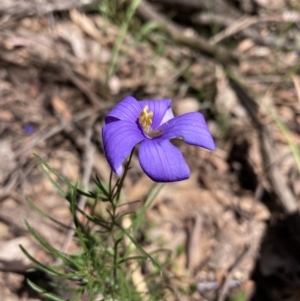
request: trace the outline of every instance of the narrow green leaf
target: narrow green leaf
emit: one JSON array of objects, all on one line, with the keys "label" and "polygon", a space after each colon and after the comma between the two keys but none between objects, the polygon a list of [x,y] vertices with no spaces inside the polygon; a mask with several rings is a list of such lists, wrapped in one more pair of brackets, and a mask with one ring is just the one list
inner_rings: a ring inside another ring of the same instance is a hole
[{"label": "narrow green leaf", "polygon": [[245,301],[246,299],[246,295],[244,291],[238,291],[234,297],[229,300],[232,301]]},{"label": "narrow green leaf", "polygon": [[288,128],[281,120],[277,114],[273,109],[271,112],[277,126],[280,130],[284,136],[291,151],[295,161],[298,171],[299,175],[300,173],[300,154],[299,149],[295,142],[293,140],[290,132]]},{"label": "narrow green leaf", "polygon": [[85,212],[78,207],[77,206],[77,211],[81,213],[85,217],[92,222],[99,225],[108,230],[109,228],[110,230],[110,223],[96,217],[90,215]]},{"label": "narrow green leaf", "polygon": [[115,41],[112,53],[112,57],[109,66],[106,78],[106,83],[109,83],[108,82],[115,71],[117,63],[117,60],[121,46],[126,35],[130,22],[133,17],[140,2],[140,0],[133,0],[129,2],[129,4],[128,8],[126,12],[126,17],[122,24],[120,28],[119,33]]},{"label": "narrow green leaf", "polygon": [[25,224],[27,228],[31,235],[35,238],[38,243],[50,253],[54,256],[61,259],[65,262],[67,262],[73,266],[76,266],[76,263],[74,262],[65,254],[57,250],[50,245],[33,229],[25,219]]},{"label": "narrow green leaf", "polygon": [[142,28],[140,32],[140,35],[141,37],[146,36],[151,32],[160,27],[158,26],[159,25],[155,22],[150,21],[152,22],[147,22]]},{"label": "narrow green leaf", "polygon": [[77,237],[79,241],[79,242],[82,247],[84,251],[85,252],[89,251],[88,250],[87,246],[85,242],[85,238],[80,227],[76,227],[76,231]]},{"label": "narrow green leaf", "polygon": [[138,200],[134,201],[128,202],[121,204],[117,205],[116,208],[120,208],[120,207],[133,204],[141,202],[141,200]]},{"label": "narrow green leaf", "polygon": [[47,292],[46,290],[40,287],[28,279],[27,278],[27,282],[30,287],[34,290],[51,300],[56,301],[67,301],[67,300],[60,297],[52,293]]},{"label": "narrow green leaf", "polygon": [[161,273],[161,269],[159,265],[150,254],[147,253],[138,243],[129,233],[129,232],[120,226],[121,225],[116,224],[116,226],[118,226],[131,241],[138,250],[141,253],[145,256],[152,262],[153,266],[155,266]]},{"label": "narrow green leaf", "polygon": [[66,256],[57,250],[55,249],[44,240],[29,224],[25,219],[25,224],[27,228],[27,229],[30,233],[36,240],[39,244],[45,248],[45,249],[56,257],[60,258],[64,260]]},{"label": "narrow green leaf", "polygon": [[25,200],[29,206],[42,216],[45,217],[50,220],[64,228],[69,230],[70,228],[71,230],[70,226],[66,225],[55,219],[50,216],[43,211],[35,205],[32,201],[27,198],[25,198]]},{"label": "narrow green leaf", "polygon": [[117,221],[121,220],[124,216],[132,214],[136,214],[136,211],[129,211],[127,212],[126,212],[122,214],[118,215],[118,217],[116,218],[116,222]]},{"label": "narrow green leaf", "polygon": [[118,260],[118,264],[119,264],[132,260],[144,260],[148,258],[145,256],[140,256],[136,255],[138,256],[132,256],[122,259],[119,261]]},{"label": "narrow green leaf", "polygon": [[80,299],[83,294],[83,293],[81,290],[79,293],[69,300],[71,301],[75,301],[80,300]]},{"label": "narrow green leaf", "polygon": [[38,267],[38,269],[43,271],[50,275],[60,278],[67,279],[74,279],[76,276],[76,274],[64,274],[60,273],[52,268],[44,265],[38,261],[28,253],[26,249],[21,245],[19,245],[20,248],[26,257]]},{"label": "narrow green leaf", "polygon": [[[65,193],[60,187],[52,178],[49,173],[50,172],[53,174],[65,184],[67,185],[68,189],[73,190],[76,185],[75,186],[71,184],[69,180],[60,175],[57,171],[52,168],[40,157],[36,154],[33,154],[33,155],[39,162],[42,168],[43,172],[49,180],[63,197],[65,197],[66,194]],[[93,195],[92,195],[81,190],[76,188],[77,191],[81,194],[92,198]]]},{"label": "narrow green leaf", "polygon": [[164,184],[159,185],[159,186],[157,190],[150,199],[148,202],[147,200],[153,192],[157,186],[157,183],[154,183],[150,188],[146,196],[145,197],[144,205],[136,212],[136,217],[132,223],[133,235],[136,236],[137,232],[139,229],[142,222],[144,218],[145,213],[152,204],[153,202],[164,186]]},{"label": "narrow green leaf", "polygon": [[55,170],[48,165],[43,159],[36,154],[34,152],[33,156],[39,161],[42,166],[44,166],[44,168],[48,170],[56,176],[64,183],[71,188],[72,185],[71,185],[69,181],[62,176]]},{"label": "narrow green leaf", "polygon": [[70,210],[73,216],[73,219],[76,225],[77,217],[76,215],[77,211],[76,213],[77,201],[77,184],[76,184],[71,191],[68,196],[70,203]]},{"label": "narrow green leaf", "polygon": [[44,167],[45,166],[42,166],[42,170],[47,179],[51,182],[54,187],[62,197],[65,197],[65,193],[58,184],[54,181],[50,175],[46,170]]},{"label": "narrow green leaf", "polygon": [[99,175],[96,175],[96,179],[94,181],[95,183],[103,194],[104,194],[108,199],[110,195],[109,194],[109,193],[102,183],[98,176]]}]

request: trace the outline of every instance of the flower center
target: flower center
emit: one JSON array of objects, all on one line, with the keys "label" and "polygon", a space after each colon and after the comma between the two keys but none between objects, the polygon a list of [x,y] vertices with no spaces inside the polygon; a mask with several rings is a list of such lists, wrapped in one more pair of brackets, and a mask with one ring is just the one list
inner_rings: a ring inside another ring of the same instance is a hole
[{"label": "flower center", "polygon": [[152,126],[153,117],[153,113],[152,111],[148,112],[148,106],[146,105],[143,109],[139,117],[139,123],[142,128],[144,132],[148,137],[149,138],[153,138],[161,136],[163,133],[163,131],[161,130],[150,130],[151,124]]},{"label": "flower center", "polygon": [[143,109],[139,117],[139,123],[143,129],[146,134],[148,134],[150,130],[151,124],[152,126],[153,112],[148,112],[148,106],[146,105]]}]

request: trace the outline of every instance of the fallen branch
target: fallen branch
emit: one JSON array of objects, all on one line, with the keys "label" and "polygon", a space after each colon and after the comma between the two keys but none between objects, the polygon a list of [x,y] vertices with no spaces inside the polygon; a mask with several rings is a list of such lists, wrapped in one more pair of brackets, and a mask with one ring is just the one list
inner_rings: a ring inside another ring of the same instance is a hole
[{"label": "fallen branch", "polygon": [[286,214],[290,215],[294,214],[298,212],[298,207],[297,202],[292,192],[288,186],[276,163],[275,165],[274,163],[276,159],[273,144],[273,140],[271,135],[265,125],[262,124],[259,118],[258,113],[258,105],[254,99],[249,95],[245,89],[234,77],[230,77],[229,79],[232,87],[236,93],[241,103],[247,111],[258,133],[260,143],[262,159],[267,176],[274,192],[281,206]]},{"label": "fallen branch", "polygon": [[274,47],[285,50],[298,49],[299,47],[293,43],[289,42],[285,39],[279,36],[269,34],[268,36],[262,36],[259,31],[254,28],[248,28],[251,26],[256,25],[260,23],[271,22],[283,22],[290,23],[294,22],[299,21],[300,15],[290,15],[287,13],[280,15],[269,16],[263,17],[257,17],[247,16],[237,19],[230,16],[227,16],[209,13],[201,13],[193,16],[191,20],[195,24],[204,24],[209,25],[214,24],[218,24],[226,27],[225,29],[214,36],[210,41],[214,45],[218,43],[222,40],[231,36],[238,33],[247,38],[249,38],[261,45],[272,47]]},{"label": "fallen branch", "polygon": [[147,21],[154,21],[161,28],[170,35],[174,42],[187,46],[193,49],[198,50],[203,53],[215,59],[222,64],[226,65],[230,63],[238,61],[238,57],[233,53],[228,51],[224,48],[220,46],[213,46],[206,40],[200,36],[195,32],[192,34],[187,34],[187,30],[177,25],[173,22],[169,20],[162,14],[155,10],[155,8],[150,4],[143,0],[141,0],[137,10],[138,15],[143,19]]},{"label": "fallen branch", "polygon": [[41,3],[37,3],[36,1],[22,1],[24,0],[14,1],[8,0],[6,1],[1,1],[0,10],[0,17],[5,15],[7,20],[12,18],[14,19],[18,19],[31,16],[39,16],[50,13],[60,11],[64,11],[77,8],[81,8],[88,5],[92,5],[96,0],[73,0],[57,1],[53,3],[49,3],[49,0]]},{"label": "fallen branch", "polygon": [[226,1],[222,0],[213,0],[215,1],[207,0],[153,0],[150,2],[157,3],[167,4],[169,8],[170,5],[174,6],[183,7],[187,9],[193,10],[193,12],[201,10],[205,10],[209,11],[214,14],[223,14],[231,17],[238,18],[242,16],[241,12],[240,12],[232,6]]},{"label": "fallen branch", "polygon": [[230,270],[221,287],[219,291],[218,297],[217,301],[223,301],[227,298],[228,292],[231,286],[232,281],[234,276],[234,273],[243,265],[245,260],[249,257],[254,256],[252,255],[256,252],[257,246],[255,245],[249,245],[237,259],[235,263]]}]

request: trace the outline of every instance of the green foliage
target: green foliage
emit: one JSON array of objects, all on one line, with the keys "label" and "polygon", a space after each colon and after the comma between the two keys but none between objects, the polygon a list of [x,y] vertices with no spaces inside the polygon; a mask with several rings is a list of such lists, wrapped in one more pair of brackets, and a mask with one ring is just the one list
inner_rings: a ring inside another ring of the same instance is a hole
[{"label": "green foliage", "polygon": [[297,145],[293,140],[291,136],[291,134],[288,128],[281,120],[277,114],[273,109],[271,112],[271,113],[277,126],[282,133],[285,138],[288,145],[294,158],[299,174],[300,172],[300,154],[299,149]]},{"label": "green foliage", "polygon": [[120,31],[115,42],[112,53],[112,58],[109,67],[106,80],[107,84],[111,77],[115,72],[117,61],[118,56],[119,54],[120,48],[128,30],[128,27],[132,19],[139,4],[140,0],[132,0],[129,5],[126,11],[126,14],[123,23],[121,24]]},{"label": "green foliage", "polygon": [[238,291],[234,297],[229,300],[232,301],[243,301],[247,300],[246,297],[246,295],[244,291]]},{"label": "green foliage", "polygon": [[[90,300],[135,300],[142,300],[147,295],[148,300],[162,300],[166,294],[171,292],[170,287],[170,279],[162,274],[162,270],[157,260],[157,255],[165,250],[158,251],[152,255],[146,252],[136,239],[137,235],[141,228],[144,214],[163,187],[155,184],[150,188],[148,194],[141,200],[126,203],[122,203],[122,187],[129,165],[129,161],[125,166],[125,171],[122,177],[113,184],[112,176],[107,184],[96,177],[95,181],[95,190],[84,192],[61,176],[44,161],[39,156],[35,155],[40,164],[43,172],[58,192],[68,201],[74,224],[74,239],[78,246],[78,254],[68,254],[54,248],[25,220],[28,231],[43,248],[54,257],[60,260],[60,265],[46,265],[36,260],[23,246],[19,246],[24,254],[36,265],[36,269],[49,275],[53,279],[57,279],[46,289],[39,284],[28,281],[29,286],[49,300],[61,301],[68,300],[81,300],[83,294],[88,295]],[[150,272],[144,275],[147,291],[139,291],[131,275],[138,266],[151,264]],[[91,215],[77,207],[77,201],[80,194],[89,198],[91,207],[95,210],[95,205],[102,204],[106,206],[106,215],[96,214],[93,209]],[[71,231],[71,228],[57,221],[42,211],[29,200],[26,200],[32,209],[56,224]],[[124,206],[140,203],[140,208],[136,211],[123,212]],[[61,290],[67,291],[74,297],[67,299],[62,298],[57,292]],[[124,225],[123,221],[125,218],[130,220],[130,225]],[[60,285],[59,281],[67,281],[68,285],[64,284]],[[169,264],[168,260],[162,263],[164,267]]]}]

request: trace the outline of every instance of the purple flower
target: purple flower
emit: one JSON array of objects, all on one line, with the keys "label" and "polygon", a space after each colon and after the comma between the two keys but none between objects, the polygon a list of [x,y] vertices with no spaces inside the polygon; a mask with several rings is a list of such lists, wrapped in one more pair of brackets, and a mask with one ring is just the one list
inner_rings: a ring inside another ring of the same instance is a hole
[{"label": "purple flower", "polygon": [[183,180],[189,178],[190,171],[180,150],[173,145],[169,140],[176,138],[182,139],[188,144],[203,147],[210,150],[215,150],[215,145],[202,114],[195,112],[184,114],[178,117],[174,117],[171,106],[171,99],[139,101],[130,96],[124,99],[113,109],[108,113],[105,119],[105,124],[102,130],[102,135],[105,153],[108,162],[114,172],[120,176],[123,169],[122,164],[135,146],[139,143],[139,161],[143,170],[153,181],[160,182],[170,182]]},{"label": "purple flower", "polygon": [[32,134],[33,133],[35,129],[33,125],[29,124],[25,126],[24,129],[26,134]]}]

